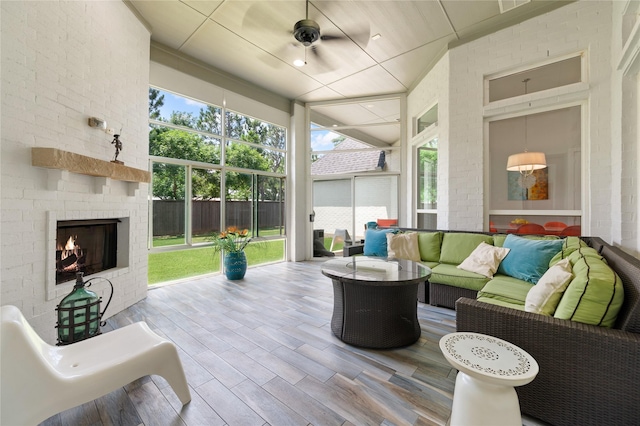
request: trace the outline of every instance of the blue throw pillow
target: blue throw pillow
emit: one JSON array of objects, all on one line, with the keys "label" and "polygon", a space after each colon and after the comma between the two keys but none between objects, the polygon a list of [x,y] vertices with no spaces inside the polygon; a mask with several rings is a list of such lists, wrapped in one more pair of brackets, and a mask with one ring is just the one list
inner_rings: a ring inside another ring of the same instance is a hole
[{"label": "blue throw pillow", "polygon": [[364,253],[365,256],[388,257],[387,245],[387,241],[386,234],[392,232],[396,232],[396,229],[367,229],[365,234]]},{"label": "blue throw pillow", "polygon": [[501,274],[506,275],[536,284],[549,267],[549,262],[562,248],[563,240],[559,239],[555,240],[537,240],[520,237],[512,234],[508,234],[502,247],[511,249],[500,264],[497,272]]}]

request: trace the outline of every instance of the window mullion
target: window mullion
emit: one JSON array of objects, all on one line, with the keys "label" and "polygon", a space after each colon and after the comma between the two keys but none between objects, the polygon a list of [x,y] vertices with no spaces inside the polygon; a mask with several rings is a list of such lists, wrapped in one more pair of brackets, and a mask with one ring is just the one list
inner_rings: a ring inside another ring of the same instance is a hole
[{"label": "window mullion", "polygon": [[192,189],[192,175],[193,169],[191,165],[187,165],[185,168],[186,177],[185,178],[185,243],[190,246],[192,243],[192,202],[193,198]]}]

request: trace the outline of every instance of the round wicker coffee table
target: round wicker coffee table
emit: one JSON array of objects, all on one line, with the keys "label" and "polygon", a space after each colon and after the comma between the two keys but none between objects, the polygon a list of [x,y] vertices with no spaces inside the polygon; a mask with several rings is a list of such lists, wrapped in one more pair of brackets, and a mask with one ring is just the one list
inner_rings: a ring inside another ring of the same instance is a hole
[{"label": "round wicker coffee table", "polygon": [[440,349],[449,363],[458,370],[455,386],[452,410],[449,425],[522,425],[519,401],[514,386],[522,386],[532,381],[538,373],[539,367],[534,358],[522,349],[501,339],[481,334],[468,332],[458,332],[443,336],[439,343]]},{"label": "round wicker coffee table", "polygon": [[332,279],[334,292],[334,307],[331,325],[332,332],[344,342],[356,346],[381,349],[407,346],[417,341],[421,333],[417,315],[417,299],[418,283],[427,281],[432,271],[428,267],[416,262],[405,260],[391,260],[361,256],[330,259],[322,265],[322,273]]}]

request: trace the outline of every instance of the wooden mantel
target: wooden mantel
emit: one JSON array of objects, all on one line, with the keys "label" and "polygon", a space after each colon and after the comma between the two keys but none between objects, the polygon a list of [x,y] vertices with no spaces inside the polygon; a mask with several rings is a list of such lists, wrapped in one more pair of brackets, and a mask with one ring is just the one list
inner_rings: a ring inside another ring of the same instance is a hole
[{"label": "wooden mantel", "polygon": [[127,182],[150,183],[150,173],[145,170],[138,169],[107,161],[101,160],[55,148],[46,148],[34,147],[32,150],[32,165],[46,168],[64,170],[74,173],[92,176],[108,178]]}]

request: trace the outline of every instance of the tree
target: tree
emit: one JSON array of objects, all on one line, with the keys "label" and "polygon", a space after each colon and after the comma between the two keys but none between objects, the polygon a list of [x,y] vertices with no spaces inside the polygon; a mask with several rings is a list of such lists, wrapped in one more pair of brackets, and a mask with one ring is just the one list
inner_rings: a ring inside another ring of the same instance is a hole
[{"label": "tree", "polygon": [[175,125],[191,128],[195,128],[196,121],[192,114],[192,113],[177,111],[173,111],[170,117],[169,122]]},{"label": "tree", "polygon": [[[264,157],[255,149],[247,145],[239,143],[232,143],[226,148],[227,165],[252,170],[268,170],[269,165],[268,160]],[[229,198],[237,200],[248,200],[253,198],[252,195],[253,180],[251,174],[235,172],[228,172],[226,176],[226,191]]]},{"label": "tree", "polygon": [[333,143],[334,147],[336,147],[342,142],[347,139],[346,138],[343,134],[332,139],[331,142]]},{"label": "tree", "polygon": [[222,130],[221,125],[221,109],[213,106],[207,105],[207,107],[200,109],[199,117],[197,119],[195,128],[199,130],[208,132],[213,134],[220,135]]},{"label": "tree", "polygon": [[[157,133],[154,138],[150,140],[150,154],[157,156],[184,159],[208,163],[219,163],[219,154],[217,146],[205,143],[200,135],[177,129],[164,128],[164,130]],[[154,175],[153,196],[163,199],[184,199],[184,188],[185,170],[183,166],[179,166],[155,163],[154,168]],[[205,198],[219,198],[219,174],[212,173],[193,181],[193,193]]]},{"label": "tree", "polygon": [[160,95],[160,91],[158,89],[150,88],[149,91],[149,117],[156,120],[161,118],[160,112],[160,108],[164,105],[164,94]]},{"label": "tree", "polygon": [[420,148],[419,151],[420,176],[419,177],[421,184],[420,198],[419,202],[422,204],[435,205],[437,202],[437,174],[438,152],[436,149],[430,148]]}]

